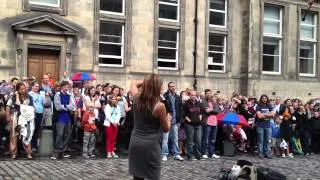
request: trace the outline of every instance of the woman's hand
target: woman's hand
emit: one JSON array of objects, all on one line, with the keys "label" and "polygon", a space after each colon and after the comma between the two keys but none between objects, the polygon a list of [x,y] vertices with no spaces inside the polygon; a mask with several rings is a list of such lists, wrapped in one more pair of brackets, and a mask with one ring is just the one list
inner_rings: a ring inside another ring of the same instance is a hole
[{"label": "woman's hand", "polygon": [[137,88],[140,88],[142,86],[143,82],[143,80],[136,80],[136,84]]}]

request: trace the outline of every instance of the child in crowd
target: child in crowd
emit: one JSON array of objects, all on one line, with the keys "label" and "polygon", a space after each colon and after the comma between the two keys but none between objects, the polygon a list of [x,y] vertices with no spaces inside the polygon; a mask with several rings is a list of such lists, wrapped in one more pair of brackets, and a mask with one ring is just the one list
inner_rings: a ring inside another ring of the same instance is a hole
[{"label": "child in crowd", "polygon": [[278,115],[273,123],[273,121],[271,122],[272,136],[272,142],[271,146],[273,154],[278,155],[280,155],[280,145],[281,141],[280,126],[282,121],[280,117]]},{"label": "child in crowd", "polygon": [[290,113],[290,109],[287,107],[286,107],[283,114],[282,115],[282,122],[280,126],[280,132],[282,140],[284,140],[286,142],[287,146],[286,148],[282,148],[282,157],[286,157],[285,153],[288,157],[293,158],[293,154],[292,153],[291,154],[289,149],[290,149],[289,145],[292,135],[292,121],[291,119],[292,115]]},{"label": "child in crowd", "polygon": [[83,151],[82,155],[84,158],[95,157],[95,156],[93,153],[93,152],[95,148],[95,144],[96,140],[95,133],[96,128],[95,121],[94,106],[92,105],[90,105],[87,110],[83,115],[82,120],[82,125],[84,130],[83,143]]}]

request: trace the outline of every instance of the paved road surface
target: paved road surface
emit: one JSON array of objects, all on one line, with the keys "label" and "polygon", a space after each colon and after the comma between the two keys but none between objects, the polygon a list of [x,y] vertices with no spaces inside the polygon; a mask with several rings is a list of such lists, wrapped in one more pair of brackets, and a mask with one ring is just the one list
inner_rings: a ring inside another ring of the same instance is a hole
[{"label": "paved road surface", "polygon": [[[26,160],[22,158],[14,161],[4,158],[1,159],[0,164],[0,179],[85,179],[83,180],[100,179],[116,180],[125,179],[131,179],[128,173],[128,162],[127,158],[111,159],[98,158],[94,159],[83,159],[80,157],[60,160],[51,160],[47,158],[37,158],[34,160]],[[320,155],[314,155],[306,157],[303,156],[292,159],[286,158],[260,159],[255,157],[241,155],[243,156],[231,157],[222,157],[222,159],[189,161],[180,162],[169,159],[169,161],[162,164],[162,170],[161,175],[162,179],[189,179],[195,180],[216,179],[221,167],[231,167],[239,159],[249,160],[258,166],[270,167],[288,176],[288,179],[320,179]]]}]

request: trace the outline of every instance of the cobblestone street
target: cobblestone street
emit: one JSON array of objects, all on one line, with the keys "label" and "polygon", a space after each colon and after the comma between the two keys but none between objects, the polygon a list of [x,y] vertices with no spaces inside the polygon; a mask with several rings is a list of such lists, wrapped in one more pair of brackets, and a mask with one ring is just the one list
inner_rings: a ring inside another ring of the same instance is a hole
[{"label": "cobblestone street", "polygon": [[[114,159],[105,159],[101,158],[91,159],[83,159],[79,157],[74,159],[52,160],[45,158],[37,159],[29,161],[27,160],[21,159],[13,161],[4,159],[0,162],[0,179],[88,179],[108,179],[112,180],[125,179],[131,179],[128,173],[128,161],[126,158]],[[180,162],[169,159],[169,161],[162,164],[162,179],[216,179],[221,167],[231,167],[239,159],[243,159],[248,160],[258,166],[270,167],[286,175],[290,179],[319,179],[320,175],[320,155],[313,155],[308,157],[296,157],[293,159],[284,158],[260,159],[251,156],[223,157],[221,159],[194,161],[188,161]]]}]

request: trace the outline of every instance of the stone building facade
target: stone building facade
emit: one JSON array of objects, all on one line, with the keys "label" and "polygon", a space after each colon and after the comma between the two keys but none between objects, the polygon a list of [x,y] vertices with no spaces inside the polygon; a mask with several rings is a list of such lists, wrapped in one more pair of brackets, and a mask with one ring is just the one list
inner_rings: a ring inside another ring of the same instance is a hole
[{"label": "stone building facade", "polygon": [[129,86],[130,79],[142,78],[144,74],[153,72],[161,74],[165,82],[175,81],[179,90],[194,86],[199,90],[211,88],[225,96],[229,96],[234,92],[239,92],[243,94],[258,96],[264,92],[271,96],[310,98],[316,97],[318,93],[320,76],[318,59],[320,47],[317,42],[319,34],[319,4],[315,3],[311,9],[306,12],[307,4],[305,0],[124,0],[3,0],[0,4],[0,79],[8,79],[13,76],[28,76],[33,75],[40,78],[43,73],[51,72],[56,78],[60,78],[65,70],[70,74],[77,71],[91,72],[96,76],[99,82],[108,82],[125,87]]}]

